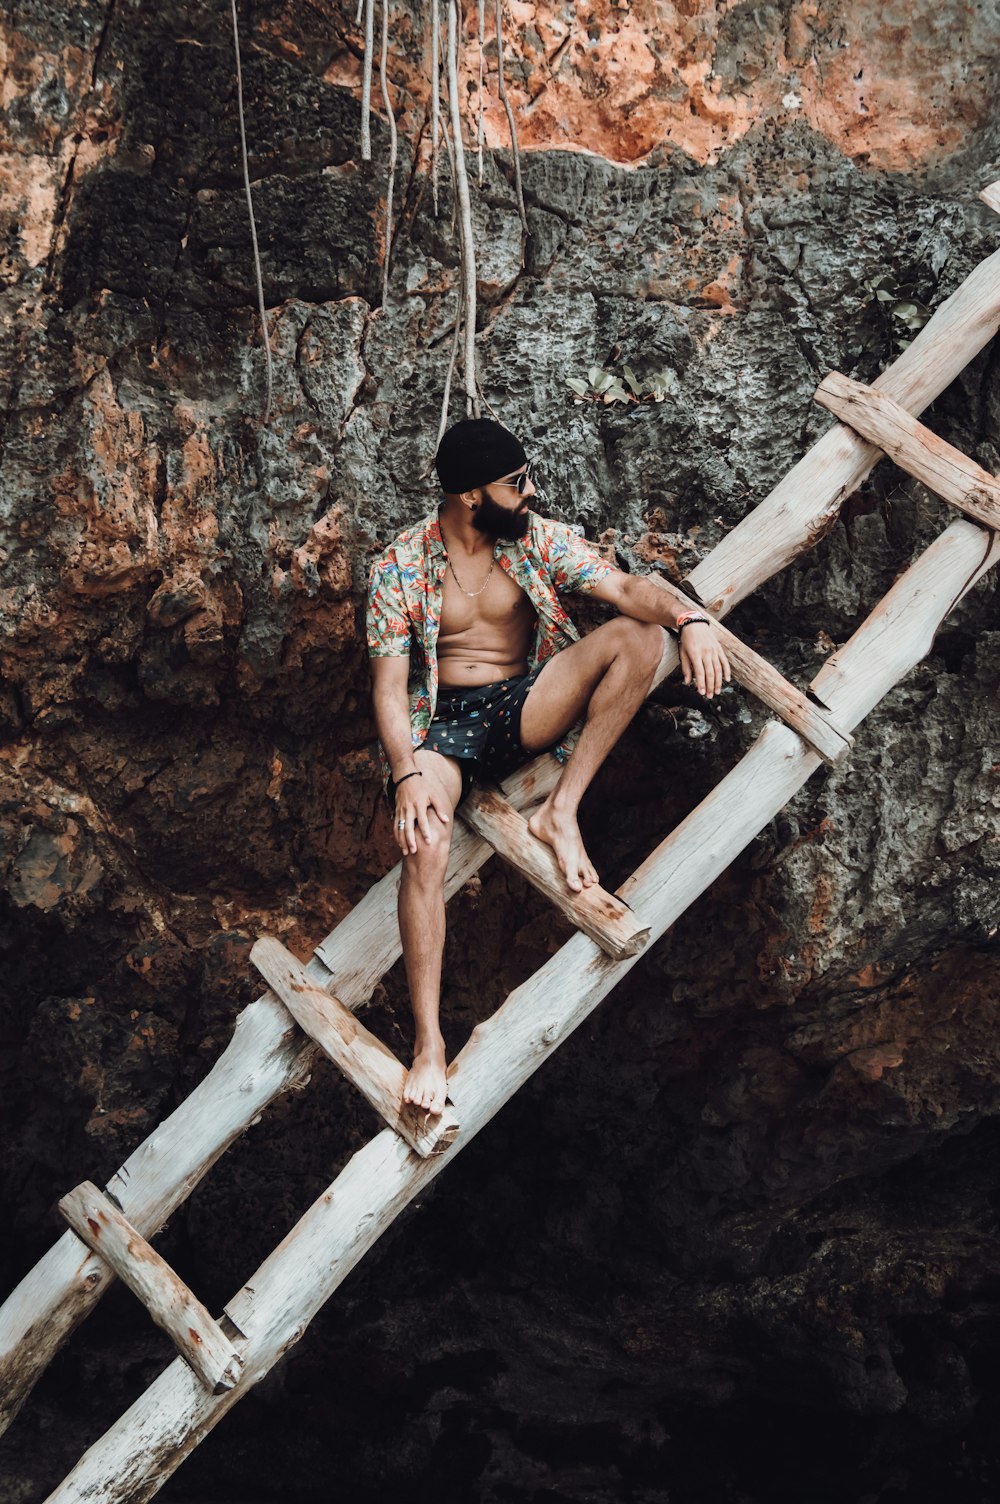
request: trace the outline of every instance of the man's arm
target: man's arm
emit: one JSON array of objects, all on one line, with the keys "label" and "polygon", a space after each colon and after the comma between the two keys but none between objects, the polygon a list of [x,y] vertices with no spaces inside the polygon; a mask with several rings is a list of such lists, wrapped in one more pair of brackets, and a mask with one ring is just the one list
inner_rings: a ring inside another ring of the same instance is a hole
[{"label": "man's arm", "polygon": [[677,618],[683,611],[696,608],[694,601],[687,606],[681,604],[670,594],[660,589],[644,576],[628,574],[615,568],[589,592],[593,597],[613,605],[623,614],[639,620],[654,622],[669,628],[676,628]]},{"label": "man's arm", "polygon": [[[412,742],[407,693],[408,657],[373,656],[371,660],[374,711],[378,735],[390,765],[393,781],[398,784],[408,774],[423,771],[416,766]],[[437,827],[432,831],[429,812],[432,807],[443,825],[449,822],[448,807],[433,783],[421,776],[408,779],[397,790],[393,822],[395,838],[404,856],[417,851],[417,832],[422,834],[425,844],[430,845],[437,839]]]},{"label": "man's arm", "polygon": [[393,779],[397,781],[414,768],[408,692],[409,663],[412,634],[405,598],[394,553],[391,548],[374,562],[370,573],[366,614],[366,633],[373,685],[373,706],[379,740],[389,763]]},{"label": "man's arm", "polygon": [[[643,575],[633,576],[615,568],[590,591],[591,596],[614,605],[621,614],[674,629],[679,615],[695,606],[686,607]],[[711,624],[693,623],[683,629],[678,644],[685,685],[693,682],[700,693],[710,698],[732,677],[727,655],[718,640]]]},{"label": "man's arm", "polygon": [[409,715],[408,692],[409,655],[393,657],[376,655],[370,659],[373,687],[373,704],[377,733],[390,765],[393,779],[397,781],[415,768]]},{"label": "man's arm", "polygon": [[[411,626],[397,566],[390,553],[374,563],[369,582],[366,629],[373,684],[373,706],[378,736],[397,787],[395,804],[394,835],[404,856],[416,852],[418,829],[428,845],[437,838],[437,831],[432,832],[428,812],[432,807],[442,823],[448,824],[449,813],[440,793],[416,766],[410,721],[408,687]],[[407,774],[422,774],[408,779]]]}]

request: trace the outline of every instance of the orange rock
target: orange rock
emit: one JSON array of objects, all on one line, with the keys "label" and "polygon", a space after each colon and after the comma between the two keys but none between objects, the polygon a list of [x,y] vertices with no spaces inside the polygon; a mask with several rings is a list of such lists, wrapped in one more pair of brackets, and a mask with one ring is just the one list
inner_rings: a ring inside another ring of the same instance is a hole
[{"label": "orange rock", "polygon": [[[672,6],[588,0],[564,11],[547,4],[512,4],[504,40],[505,86],[518,120],[519,145],[525,150],[586,150],[624,165],[638,165],[669,142],[700,163],[711,163],[757,124],[799,116],[844,152],[885,170],[910,171],[956,149],[988,119],[993,43],[985,15],[973,39],[968,8],[958,0],[944,0],[922,27],[915,26],[909,0],[889,0],[876,17],[864,8],[839,7],[835,25],[812,0],[793,2],[785,35],[762,35],[759,25],[734,28],[733,8],[699,0],[680,0]],[[390,42],[392,61],[390,92],[400,123],[423,113],[428,95],[429,20],[423,37],[410,37],[402,19]],[[458,84],[470,143],[477,139],[479,52],[475,8],[466,14]],[[487,147],[509,148],[508,123],[497,85],[496,42],[486,28],[483,129]],[[327,65],[326,80],[361,92],[361,61],[344,50]],[[960,31],[966,40],[960,49],[948,43]]]},{"label": "orange rock", "polygon": [[903,1064],[905,1049],[900,1041],[890,1041],[886,1043],[875,1045],[855,1051],[845,1057],[848,1064],[865,1080],[874,1081],[881,1078],[885,1069],[894,1068]]}]

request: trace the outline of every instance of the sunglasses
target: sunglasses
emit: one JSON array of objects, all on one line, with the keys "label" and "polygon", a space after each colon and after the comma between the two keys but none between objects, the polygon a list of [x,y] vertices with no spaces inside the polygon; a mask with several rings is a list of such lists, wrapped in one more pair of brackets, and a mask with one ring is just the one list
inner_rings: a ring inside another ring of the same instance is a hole
[{"label": "sunglasses", "polygon": [[526,468],[523,472],[519,473],[514,481],[496,481],[492,483],[493,485],[511,487],[516,488],[519,494],[523,494],[527,481],[534,481],[534,476],[532,472],[533,461],[528,461]]}]

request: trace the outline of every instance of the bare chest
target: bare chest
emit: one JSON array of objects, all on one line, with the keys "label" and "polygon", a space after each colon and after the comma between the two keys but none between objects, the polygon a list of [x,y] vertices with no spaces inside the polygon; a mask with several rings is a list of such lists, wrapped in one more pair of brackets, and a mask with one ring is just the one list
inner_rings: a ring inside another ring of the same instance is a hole
[{"label": "bare chest", "polygon": [[[490,566],[488,562],[480,568],[478,578],[465,566],[469,579],[459,570],[463,588],[458,585],[450,568],[446,570],[444,578],[440,635],[446,637],[482,632],[506,634],[529,625],[534,621],[535,613],[528,596],[497,563],[482,590]],[[480,592],[470,596],[466,590]]]}]

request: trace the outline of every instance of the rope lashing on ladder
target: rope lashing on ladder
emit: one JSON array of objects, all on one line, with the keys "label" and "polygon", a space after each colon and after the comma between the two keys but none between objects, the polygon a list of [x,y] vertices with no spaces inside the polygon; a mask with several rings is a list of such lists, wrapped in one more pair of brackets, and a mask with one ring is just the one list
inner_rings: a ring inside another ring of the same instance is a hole
[{"label": "rope lashing on ladder", "polygon": [[244,114],[239,33],[236,0],[231,0],[236,72],[237,96],[241,149],[242,166],[251,233],[256,284],[266,367],[266,398],[263,418],[265,422],[269,419],[272,401],[273,377],[269,337],[263,292],[261,266],[250,182]]}]

